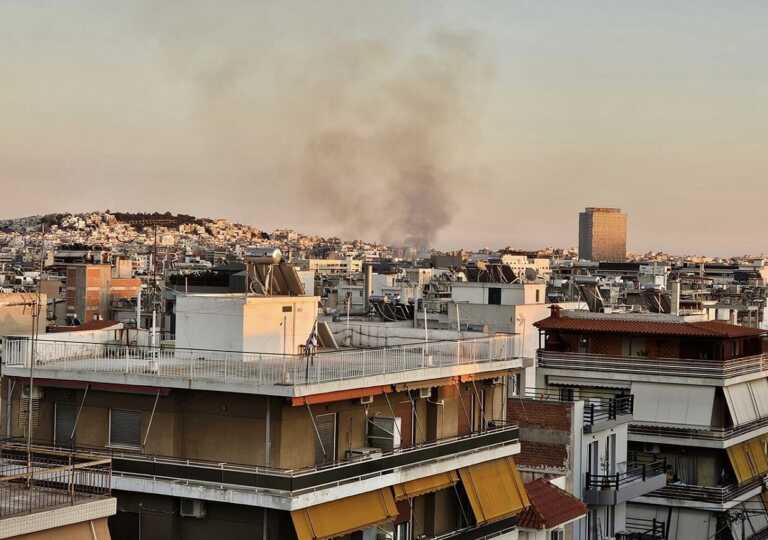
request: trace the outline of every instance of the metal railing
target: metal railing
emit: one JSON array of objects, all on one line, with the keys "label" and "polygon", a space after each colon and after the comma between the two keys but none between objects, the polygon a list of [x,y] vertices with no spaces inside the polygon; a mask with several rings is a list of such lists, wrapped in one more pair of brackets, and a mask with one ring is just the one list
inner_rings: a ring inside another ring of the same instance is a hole
[{"label": "metal railing", "polygon": [[618,356],[538,350],[537,354],[538,366],[542,368],[577,370],[605,371],[632,374],[693,377],[723,379],[762,372],[768,370],[768,355],[762,354],[726,360],[685,359],[681,358],[658,358]]},{"label": "metal railing", "polygon": [[666,533],[666,526],[665,522],[654,519],[644,519],[627,517],[625,523],[626,530],[616,534],[616,540],[665,540],[667,536]]},{"label": "metal railing", "polygon": [[[36,347],[36,367],[48,369],[133,375],[267,385],[291,385],[319,383],[438,367],[505,361],[520,358],[516,353],[515,336],[499,335],[471,339],[427,342],[372,349],[337,350],[307,355],[288,355],[248,352],[127,346],[118,344],[81,343],[49,340],[38,340]],[[28,367],[30,341],[24,338],[5,341],[3,358],[7,367]]]},{"label": "metal railing", "polygon": [[605,474],[605,475],[586,473],[585,489],[590,490],[613,490],[620,489],[630,484],[646,481],[650,477],[665,474],[666,468],[666,460],[661,460],[650,463],[632,464],[625,473]]},{"label": "metal railing", "polygon": [[527,388],[525,392],[525,398],[537,400],[568,403],[576,401],[584,401],[583,421],[586,426],[593,426],[601,422],[616,420],[620,416],[632,415],[634,407],[634,396],[629,394],[609,397],[607,392],[605,397],[580,397],[569,388],[556,389],[550,388]]},{"label": "metal railing", "polygon": [[722,486],[700,486],[680,483],[666,484],[668,485],[645,496],[651,497],[665,498],[709,503],[722,505],[727,503],[754,490],[762,487],[763,483],[763,477],[757,477],[742,485],[734,484],[730,484]]},{"label": "metal railing", "polygon": [[768,427],[768,417],[755,420],[738,426],[726,427],[700,426],[702,427],[681,426],[673,424],[652,423],[632,424],[629,427],[629,433],[639,435],[669,437],[693,440],[704,440],[725,441],[737,437],[748,434],[753,431],[763,428]]},{"label": "metal railing", "polygon": [[111,459],[76,453],[52,452],[36,448],[31,455],[31,467],[25,448],[4,444],[0,448],[0,518],[32,513],[57,507],[74,505],[97,498],[108,497],[111,492]]},{"label": "metal railing", "polygon": [[[366,457],[314,467],[291,469],[186,459],[121,451],[113,449],[77,447],[83,451],[95,455],[107,457],[111,460],[115,475],[138,476],[200,482],[288,492],[295,494],[349,483],[390,473],[397,468],[408,467],[443,459],[469,452],[475,452],[519,443],[519,431],[517,425],[509,424],[462,436],[448,438],[384,452]],[[66,449],[50,446],[43,440],[35,444],[45,450],[66,453]],[[3,443],[22,452],[24,444],[19,440],[11,439]]]}]

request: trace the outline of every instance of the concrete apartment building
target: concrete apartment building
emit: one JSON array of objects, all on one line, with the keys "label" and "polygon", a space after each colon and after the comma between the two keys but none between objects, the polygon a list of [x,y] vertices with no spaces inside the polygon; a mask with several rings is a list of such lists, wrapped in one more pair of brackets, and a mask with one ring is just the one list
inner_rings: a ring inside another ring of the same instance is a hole
[{"label": "concrete apartment building", "polygon": [[[614,472],[600,468],[602,456],[587,469],[584,500],[591,504],[595,498],[626,501],[625,526],[653,523],[659,532],[647,537],[668,540],[765,538],[768,533],[766,480],[768,473],[768,365],[764,351],[765,331],[713,321],[690,322],[668,315],[630,314],[612,315],[554,310],[551,316],[535,324],[542,333],[538,355],[537,386],[571,399],[595,396],[631,397],[633,411],[627,427],[627,466],[617,468],[615,480],[609,480]],[[623,477],[644,468],[654,467],[663,462],[667,484],[646,494],[633,491]],[[613,530],[603,522],[592,538],[619,537],[618,518]]]},{"label": "concrete apartment building", "polygon": [[587,208],[579,214],[579,259],[585,260],[598,261],[620,262],[626,260],[627,246],[627,215],[617,208]]},{"label": "concrete apartment building", "polygon": [[138,295],[141,288],[141,280],[123,274],[108,264],[75,264],[67,266],[66,295],[66,312],[69,317],[76,318],[82,323],[97,320],[104,320],[110,318],[110,308],[113,302],[122,299],[135,299]]},{"label": "concrete apartment building", "polygon": [[110,523],[113,540],[236,539],[439,539],[518,538],[518,514],[530,505],[513,457],[520,452],[517,426],[507,421],[506,381],[527,365],[518,355],[514,336],[503,335],[461,340],[428,342],[371,349],[315,349],[312,331],[317,311],[317,297],[234,295],[188,295],[178,298],[177,336],[187,348],[145,348],[106,343],[41,341],[37,344],[36,381],[30,401],[28,339],[6,340],[3,427],[10,437],[24,437],[24,408],[32,406],[36,412],[33,437],[38,447],[78,449],[112,458],[112,487],[119,503]]}]

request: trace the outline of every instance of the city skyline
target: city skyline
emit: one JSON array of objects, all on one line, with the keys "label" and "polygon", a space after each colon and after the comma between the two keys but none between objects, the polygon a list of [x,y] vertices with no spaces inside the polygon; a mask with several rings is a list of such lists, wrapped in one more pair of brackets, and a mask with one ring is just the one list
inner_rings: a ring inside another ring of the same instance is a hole
[{"label": "city skyline", "polygon": [[[0,205],[2,216],[112,208],[140,211],[167,210],[231,219],[269,229],[287,226],[320,234],[385,239],[388,230],[435,227],[433,246],[448,247],[576,245],[577,208],[588,206],[617,206],[632,216],[628,250],[729,255],[765,252],[761,231],[767,161],[762,148],[768,138],[761,106],[766,75],[759,53],[767,39],[758,26],[768,8],[750,2],[728,7],[712,3],[631,6],[492,3],[468,9],[464,3],[376,4],[340,2],[327,9],[301,2],[252,6],[238,1],[219,13],[193,2],[181,23],[173,9],[147,2],[122,6],[83,1],[56,8],[42,2],[4,2],[0,8],[0,43],[7,52],[4,67],[8,83],[0,93],[0,163],[6,192]],[[401,98],[404,93],[418,99],[444,86],[456,89],[455,95],[428,104],[428,114],[414,124],[409,117],[421,108]],[[403,129],[420,144],[387,152]],[[365,130],[349,129],[371,116],[375,144],[367,144]],[[324,158],[340,147],[365,157],[361,163],[344,153],[330,164]],[[419,216],[423,201],[431,202],[437,189],[437,212]],[[392,116],[377,117],[379,99],[392,106]],[[324,182],[337,179],[347,167],[354,173],[330,189]],[[319,148],[320,161],[307,159],[308,148]],[[443,114],[460,104],[458,119]],[[308,141],[303,123],[314,128]],[[296,21],[296,8],[307,16]]]}]

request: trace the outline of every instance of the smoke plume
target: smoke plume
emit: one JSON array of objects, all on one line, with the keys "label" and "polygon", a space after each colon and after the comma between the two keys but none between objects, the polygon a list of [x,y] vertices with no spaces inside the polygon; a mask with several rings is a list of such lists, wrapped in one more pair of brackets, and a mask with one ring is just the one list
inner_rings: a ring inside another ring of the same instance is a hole
[{"label": "smoke plume", "polygon": [[467,171],[475,169],[466,156],[471,153],[476,112],[489,78],[490,68],[480,57],[474,36],[441,32],[429,35],[417,50],[393,47],[379,41],[338,42],[312,50],[290,51],[268,43],[259,49],[243,34],[218,35],[200,18],[192,32],[170,13],[163,19],[153,10],[151,20],[167,52],[173,72],[198,87],[196,112],[210,133],[211,146],[237,178],[237,192],[290,201],[300,207],[299,213],[348,238],[376,238],[391,244],[423,248],[432,245],[438,233],[452,221],[457,208],[456,193]]}]

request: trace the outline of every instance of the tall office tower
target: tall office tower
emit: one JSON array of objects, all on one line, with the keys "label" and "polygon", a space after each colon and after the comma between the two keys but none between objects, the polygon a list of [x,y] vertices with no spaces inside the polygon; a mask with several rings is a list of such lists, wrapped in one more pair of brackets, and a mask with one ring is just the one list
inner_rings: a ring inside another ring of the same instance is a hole
[{"label": "tall office tower", "polygon": [[605,261],[624,261],[626,257],[627,215],[617,208],[587,208],[579,214],[579,258],[584,260]]}]

